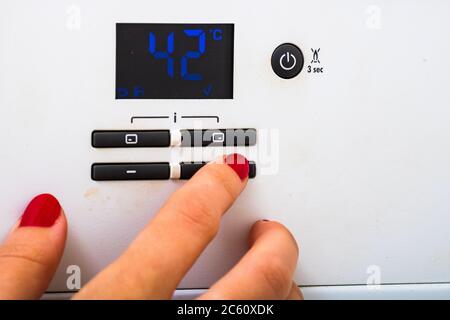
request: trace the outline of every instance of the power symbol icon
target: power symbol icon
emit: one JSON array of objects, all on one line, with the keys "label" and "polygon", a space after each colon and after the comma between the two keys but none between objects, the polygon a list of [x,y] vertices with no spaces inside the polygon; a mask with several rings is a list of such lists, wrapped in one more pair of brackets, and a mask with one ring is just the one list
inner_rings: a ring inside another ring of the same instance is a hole
[{"label": "power symbol icon", "polygon": [[289,71],[295,68],[297,64],[297,60],[295,56],[289,52],[285,52],[280,58],[280,64],[281,68],[287,71]]},{"label": "power symbol icon", "polygon": [[284,43],[277,47],[274,51],[271,58],[271,64],[272,68],[276,75],[283,79],[291,79],[296,77],[300,73],[303,68],[304,62],[304,57],[302,52],[299,47],[293,44],[289,43]]}]

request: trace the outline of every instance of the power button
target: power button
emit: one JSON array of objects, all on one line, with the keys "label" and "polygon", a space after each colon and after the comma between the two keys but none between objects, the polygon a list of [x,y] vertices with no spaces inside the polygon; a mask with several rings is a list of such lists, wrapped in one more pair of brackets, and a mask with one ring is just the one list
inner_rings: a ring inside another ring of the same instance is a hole
[{"label": "power button", "polygon": [[273,70],[278,76],[284,79],[291,79],[295,77],[300,73],[303,68],[304,62],[304,57],[302,52],[295,44],[286,43],[277,47],[274,52],[272,56],[271,62]]}]

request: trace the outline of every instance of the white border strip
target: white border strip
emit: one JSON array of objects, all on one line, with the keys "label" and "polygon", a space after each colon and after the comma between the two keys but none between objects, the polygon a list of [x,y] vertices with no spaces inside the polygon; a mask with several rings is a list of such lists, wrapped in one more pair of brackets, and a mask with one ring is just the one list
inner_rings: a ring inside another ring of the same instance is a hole
[{"label": "white border strip", "polygon": [[[307,287],[301,288],[306,300],[375,300],[379,299],[396,300],[403,299],[410,300],[427,299],[450,300],[450,283],[444,283],[442,284],[415,284],[393,285],[381,285],[377,287],[366,286],[362,285],[356,286],[351,285],[347,286],[327,286]],[[203,289],[184,289],[176,291],[173,297],[174,300],[194,299],[206,291]],[[47,293],[41,298],[45,300],[54,300],[70,299],[73,293]]]}]

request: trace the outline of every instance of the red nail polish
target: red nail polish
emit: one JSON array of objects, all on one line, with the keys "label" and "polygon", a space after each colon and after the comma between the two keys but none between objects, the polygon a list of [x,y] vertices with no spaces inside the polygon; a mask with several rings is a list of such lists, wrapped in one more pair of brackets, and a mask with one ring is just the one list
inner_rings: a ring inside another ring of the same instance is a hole
[{"label": "red nail polish", "polygon": [[225,160],[225,163],[229,166],[234,170],[241,180],[245,180],[249,175],[249,161],[243,156],[239,154],[235,153],[235,154],[228,155]]},{"label": "red nail polish", "polygon": [[55,222],[61,213],[61,207],[57,199],[53,196],[49,194],[42,194],[37,196],[30,202],[22,216],[21,221],[19,227],[51,227]]}]

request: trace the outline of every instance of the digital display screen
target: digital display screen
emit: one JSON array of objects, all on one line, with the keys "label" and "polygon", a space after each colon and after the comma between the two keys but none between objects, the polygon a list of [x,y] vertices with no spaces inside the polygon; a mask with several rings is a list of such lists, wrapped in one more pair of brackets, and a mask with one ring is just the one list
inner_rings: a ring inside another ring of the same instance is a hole
[{"label": "digital display screen", "polygon": [[116,99],[233,99],[234,24],[153,24],[117,23],[116,28]]}]

